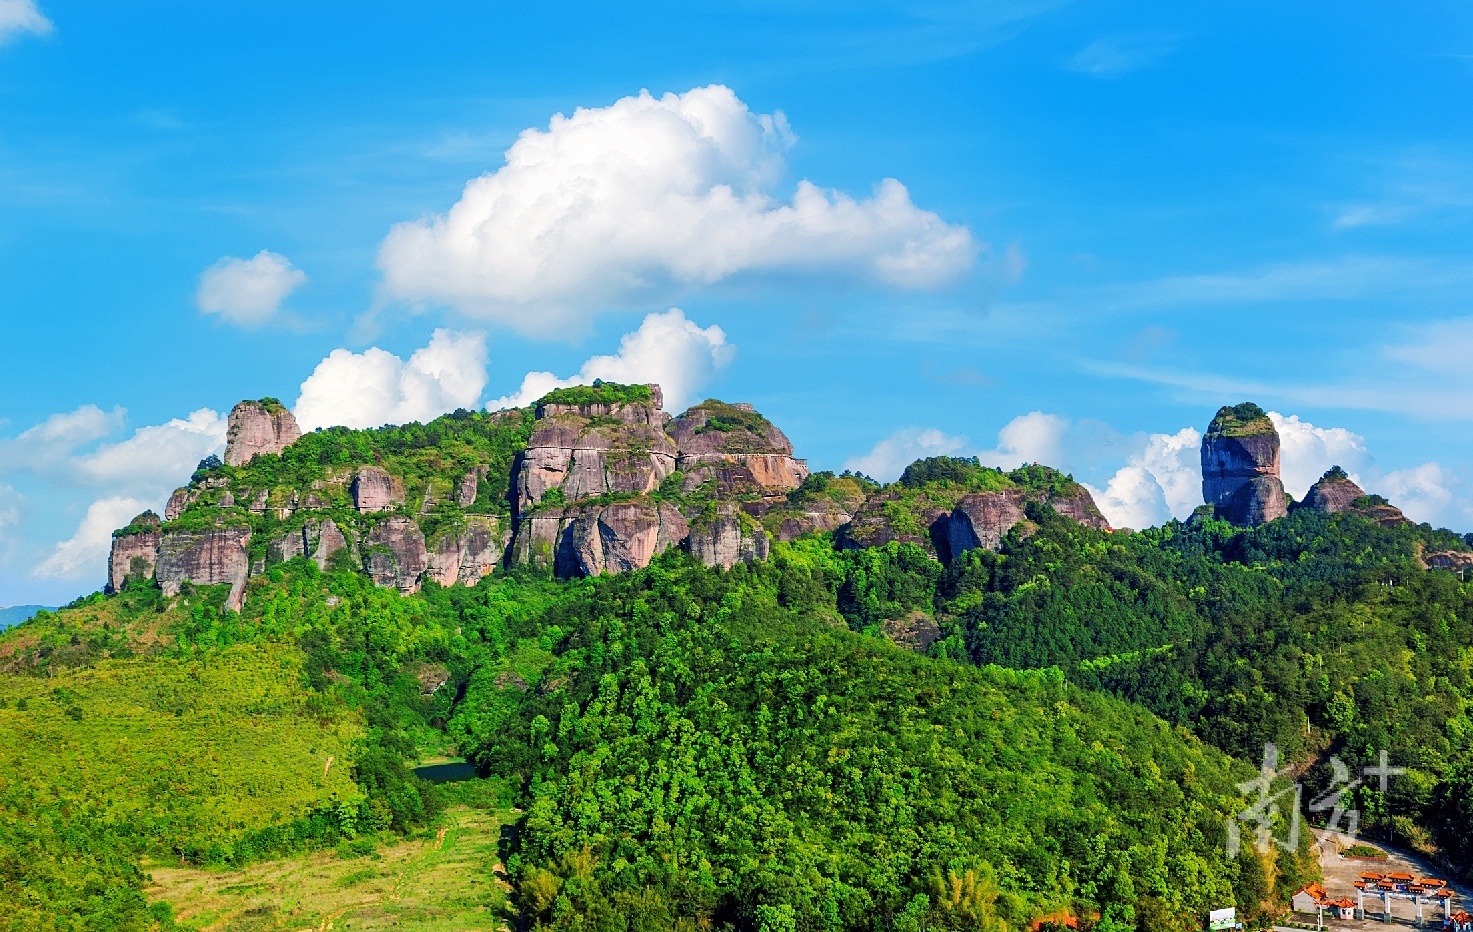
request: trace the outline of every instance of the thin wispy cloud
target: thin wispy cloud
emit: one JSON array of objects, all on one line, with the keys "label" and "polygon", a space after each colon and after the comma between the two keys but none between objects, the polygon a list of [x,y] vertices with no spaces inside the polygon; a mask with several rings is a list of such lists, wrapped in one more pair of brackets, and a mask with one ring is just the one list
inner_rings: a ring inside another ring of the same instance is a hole
[{"label": "thin wispy cloud", "polygon": [[1107,304],[1117,307],[1156,307],[1165,305],[1251,303],[1285,300],[1351,300],[1409,291],[1422,291],[1473,282],[1473,263],[1464,261],[1363,255],[1352,255],[1331,259],[1312,259],[1271,264],[1244,271],[1163,277],[1155,280],[1109,287],[1101,291]]},{"label": "thin wispy cloud", "polygon": [[1378,185],[1384,189],[1379,195],[1367,199],[1330,204],[1331,227],[1339,231],[1433,220],[1446,212],[1465,212],[1473,208],[1473,168],[1435,155],[1417,154],[1376,166],[1375,170],[1387,179]]},{"label": "thin wispy cloud", "polygon": [[1110,78],[1156,66],[1175,51],[1179,37],[1159,36],[1105,37],[1094,40],[1071,57],[1065,65],[1068,70],[1103,78]]},{"label": "thin wispy cloud", "polygon": [[27,34],[38,35],[46,35],[53,31],[53,24],[38,8],[33,0],[0,0],[0,45]]}]

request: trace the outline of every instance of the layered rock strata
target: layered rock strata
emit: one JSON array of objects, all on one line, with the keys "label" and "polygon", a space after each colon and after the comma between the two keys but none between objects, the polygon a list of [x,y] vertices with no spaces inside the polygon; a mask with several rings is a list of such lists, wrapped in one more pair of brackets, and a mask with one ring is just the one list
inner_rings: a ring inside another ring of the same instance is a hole
[{"label": "layered rock strata", "polygon": [[766,560],[769,552],[769,539],[765,529],[733,503],[724,502],[717,505],[713,515],[703,517],[694,523],[689,532],[688,546],[693,555],[705,565],[729,569],[738,563]]},{"label": "layered rock strata", "polygon": [[393,510],[403,505],[405,501],[405,490],[403,480],[376,466],[364,466],[356,472],[350,489],[355,507],[359,513],[374,513]]},{"label": "layered rock strata", "polygon": [[675,469],[677,448],[664,429],[670,417],[660,409],[660,394],[654,386],[652,402],[575,405],[547,404],[537,407],[537,420],[515,478],[515,503],[518,514],[532,511],[554,490],[565,503],[603,495],[643,495],[654,491]]},{"label": "layered rock strata", "polygon": [[377,585],[396,588],[406,594],[417,592],[429,563],[429,558],[423,533],[412,519],[404,516],[391,516],[375,523],[368,532],[364,544],[364,564],[367,572]]},{"label": "layered rock strata", "polygon": [[682,488],[689,493],[711,482],[715,496],[728,498],[748,494],[767,496],[782,495],[801,486],[809,471],[805,461],[793,457],[793,446],[783,432],[747,404],[728,405],[714,400],[708,400],[684,412],[670,424],[669,432],[678,450],[677,468],[683,475]]},{"label": "layered rock strata", "polygon": [[206,586],[228,583],[232,586],[225,607],[238,610],[242,607],[244,588],[250,570],[247,546],[252,536],[249,527],[226,526],[197,531],[165,531],[162,536],[155,573],[155,578],[166,596],[176,596],[185,582]]}]

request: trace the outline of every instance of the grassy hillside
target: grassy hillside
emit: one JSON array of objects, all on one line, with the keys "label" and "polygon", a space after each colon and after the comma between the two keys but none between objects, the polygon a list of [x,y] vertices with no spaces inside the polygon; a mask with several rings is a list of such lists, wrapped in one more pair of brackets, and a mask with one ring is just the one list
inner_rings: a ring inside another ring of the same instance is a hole
[{"label": "grassy hillside", "polygon": [[[1467,864],[1473,811],[1473,583],[1420,565],[1422,553],[1466,545],[1447,532],[1302,511],[1253,531],[1203,519],[1137,534],[1091,531],[1035,504],[996,554],[974,550],[945,567],[919,542],[843,551],[830,533],[774,545],[768,561],[720,572],[672,549],[637,574],[558,582],[523,569],[403,597],[351,568],[291,560],[250,579],[243,613],[223,610],[226,589],[188,587],[170,599],[148,582],[84,599],[0,635],[0,904],[36,928],[168,928],[173,910],[203,928],[293,928],[330,919],[472,924],[472,919],[409,909],[462,892],[469,915],[497,923],[493,850],[504,859],[511,907],[522,924],[549,929],[1016,930],[1058,909],[1097,919],[1099,932],[1169,932],[1194,926],[1206,907],[1236,904],[1256,923],[1315,869],[1302,851],[1228,859],[1225,825],[1244,805],[1236,790],[1267,739],[1303,766],[1335,753],[1355,764],[1383,747],[1409,772],[1386,794],[1357,790],[1365,825]],[[295,459],[267,457],[231,479],[274,491],[366,457],[403,456],[432,479],[464,469],[455,443],[515,443],[526,421],[471,416],[397,433],[321,435]],[[891,492],[902,511],[1004,482],[1040,494],[1069,494],[1073,481],[1040,467],[1003,474],[967,461],[922,461]],[[527,813],[502,835],[500,817],[441,814],[459,791],[426,786],[409,771],[418,758],[464,753]],[[849,500],[872,487],[862,478],[820,476],[794,494],[793,509]],[[897,620],[942,635],[924,654],[889,643]],[[442,827],[460,853],[448,868],[430,846]]]},{"label": "grassy hillside", "polygon": [[23,605],[0,608],[0,631],[26,621],[40,611],[49,610],[46,606],[34,605]]},{"label": "grassy hillside", "polygon": [[511,912],[497,850],[504,819],[515,815],[462,807],[448,810],[444,823],[434,834],[391,842],[369,853],[318,851],[250,864],[228,871],[147,862],[147,896],[170,905],[178,921],[202,932],[263,932],[333,927],[369,932],[392,929],[401,932],[456,932],[507,928]]}]

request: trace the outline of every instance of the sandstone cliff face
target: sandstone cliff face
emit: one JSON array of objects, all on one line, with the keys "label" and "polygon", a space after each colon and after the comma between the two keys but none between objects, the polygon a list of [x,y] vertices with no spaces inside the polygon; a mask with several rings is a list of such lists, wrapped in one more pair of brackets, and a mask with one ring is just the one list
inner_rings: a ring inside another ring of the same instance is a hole
[{"label": "sandstone cliff face", "polygon": [[693,555],[705,565],[728,569],[740,562],[751,562],[766,560],[769,552],[769,541],[766,531],[749,518],[743,520],[744,515],[732,502],[718,503],[714,517],[704,517],[690,529],[688,545]]},{"label": "sandstone cliff face", "polygon": [[839,545],[845,549],[854,549],[883,546],[891,542],[916,543],[934,552],[937,540],[944,540],[947,532],[944,521],[950,513],[950,505],[929,502],[913,510],[904,508],[902,490],[891,488],[880,491],[870,497],[856,511],[851,522],[841,530]]},{"label": "sandstone cliff face", "polygon": [[424,577],[446,587],[455,585],[460,579],[462,559],[462,546],[459,534],[440,534],[434,539],[427,541]]},{"label": "sandstone cliff face", "polygon": [[1423,556],[1424,565],[1430,568],[1446,570],[1464,575],[1473,570],[1473,552],[1459,551],[1438,551],[1427,553]]},{"label": "sandstone cliff face", "polygon": [[1014,526],[1025,519],[1024,506],[1026,499],[1023,489],[1011,489],[1002,491],[979,493],[966,496],[958,503],[946,522],[946,552],[941,556],[948,561],[970,550],[981,548],[993,551],[999,550],[1003,539]]},{"label": "sandstone cliff face", "polygon": [[366,466],[358,469],[351,486],[351,492],[355,508],[361,513],[373,513],[395,509],[405,503],[405,490],[402,480],[375,466]]},{"label": "sandstone cliff face", "polygon": [[839,502],[831,500],[816,500],[792,509],[785,509],[776,517],[777,523],[776,536],[779,541],[789,542],[807,534],[835,531],[851,521],[854,515]]},{"label": "sandstone cliff face", "polygon": [[114,593],[120,591],[128,579],[151,580],[154,576],[161,543],[160,519],[153,511],[147,511],[133,519],[129,526],[143,529],[138,533],[113,537],[111,546],[107,592]]},{"label": "sandstone cliff face", "polygon": [[1356,500],[1365,497],[1365,492],[1337,466],[1327,471],[1310,489],[1301,504],[1302,507],[1333,514],[1351,511]]},{"label": "sandstone cliff face", "polygon": [[537,419],[515,479],[515,501],[518,514],[532,511],[551,490],[560,490],[564,503],[607,494],[648,494],[675,470],[676,447],[663,430],[669,418],[659,407],[657,391],[653,403],[570,405],[545,404],[537,410]]},{"label": "sandstone cliff face", "polygon": [[1245,403],[1237,406],[1220,408],[1204,436],[1201,451],[1204,501],[1216,508],[1219,516],[1239,526],[1256,526],[1284,516],[1288,510],[1280,475],[1280,442],[1272,422],[1257,404]]},{"label": "sandstone cliff face", "polygon": [[1287,501],[1282,484],[1277,476],[1257,476],[1240,486],[1224,506],[1218,510],[1218,514],[1235,525],[1246,527],[1256,527],[1285,516],[1287,512]]},{"label": "sandstone cliff face", "polygon": [[1082,525],[1106,531],[1111,529],[1108,521],[1097,506],[1088,490],[1081,486],[1069,493],[1050,493],[1044,502],[1057,513]]},{"label": "sandstone cliff face", "polygon": [[394,587],[406,594],[418,591],[428,564],[428,555],[424,535],[412,519],[402,516],[392,516],[375,523],[365,539],[365,565],[369,575],[377,585]]},{"label": "sandstone cliff face", "polygon": [[678,450],[677,469],[683,473],[683,488],[689,492],[713,480],[716,495],[724,497],[753,493],[768,495],[781,494],[798,488],[810,473],[805,461],[793,458],[793,446],[784,434],[747,404],[728,405],[714,400],[709,400],[686,411],[671,423],[669,432]]},{"label": "sandstone cliff face", "polygon": [[467,525],[460,538],[461,549],[459,582],[470,587],[493,571],[502,559],[508,544],[508,534],[498,518],[488,515],[469,515],[467,519]]},{"label": "sandstone cliff face", "polygon": [[1308,508],[1331,514],[1348,513],[1365,517],[1387,526],[1409,523],[1400,510],[1378,496],[1368,496],[1340,467],[1336,466],[1326,472],[1309,490],[1304,500],[1297,507]]},{"label": "sandstone cliff face", "polygon": [[293,414],[278,403],[251,401],[242,401],[233,408],[228,420],[226,449],[224,459],[225,465],[238,466],[246,464],[257,455],[278,454],[302,436]]},{"label": "sandstone cliff face", "polygon": [[251,537],[250,528],[227,526],[199,531],[165,531],[162,536],[155,577],[166,596],[176,595],[185,581],[204,586],[230,583],[232,588],[226,603],[227,608],[239,610],[243,603],[244,586],[249,572],[249,562],[246,547]]},{"label": "sandstone cliff face", "polygon": [[689,527],[685,519],[672,504],[643,501],[584,507],[569,522],[566,528],[567,542],[563,550],[565,560],[571,560],[572,565],[563,568],[587,576],[630,571],[645,568],[655,556],[689,536]]},{"label": "sandstone cliff face", "polygon": [[307,520],[303,528],[303,553],[314,561],[320,569],[326,569],[330,558],[337,552],[347,550],[351,563],[361,563],[356,548],[332,519],[328,518]]}]

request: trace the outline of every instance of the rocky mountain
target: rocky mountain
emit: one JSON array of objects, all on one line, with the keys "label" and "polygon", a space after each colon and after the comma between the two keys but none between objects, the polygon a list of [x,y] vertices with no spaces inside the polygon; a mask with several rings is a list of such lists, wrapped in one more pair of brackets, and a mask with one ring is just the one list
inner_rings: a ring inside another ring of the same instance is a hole
[{"label": "rocky mountain", "polygon": [[[295,557],[360,571],[379,585],[412,594],[426,584],[472,585],[501,566],[525,566],[563,578],[640,570],[670,547],[682,547],[710,567],[765,560],[772,543],[830,531],[844,550],[911,542],[945,562],[975,548],[998,550],[1009,536],[1032,534],[1031,508],[1044,508],[1089,527],[1110,530],[1087,488],[1057,470],[1032,463],[1007,473],[970,459],[940,457],[916,461],[895,484],[882,485],[859,475],[812,474],[785,434],[750,405],[707,400],[673,417],[665,411],[659,385],[599,384],[556,390],[529,408],[492,413],[460,411],[431,422],[370,430],[327,429],[303,435],[290,412],[273,399],[242,402],[232,410],[224,459],[209,458],[170,499],[162,518],[148,511],[114,533],[107,588],[117,592],[133,581],[152,581],[171,596],[187,585],[230,585],[228,606],[240,608],[254,578]],[[1219,410],[1202,442],[1203,496],[1219,517],[1249,527],[1286,515],[1278,436],[1262,408],[1248,402]],[[1405,520],[1393,506],[1365,493],[1340,470],[1330,470],[1299,507],[1361,514],[1387,523]]]},{"label": "rocky mountain", "polygon": [[1201,453],[1203,500],[1215,509],[1218,516],[1240,526],[1255,526],[1267,523],[1288,514],[1287,502],[1280,475],[1280,441],[1271,419],[1257,404],[1247,402],[1234,406],[1224,406],[1216,414],[1203,438]]},{"label": "rocky mountain", "polygon": [[996,548],[1014,526],[1027,526],[1026,508],[1036,503],[1093,526],[1108,527],[1086,489],[1054,470],[1034,466],[1005,474],[970,461],[922,461],[899,483],[885,488],[861,476],[812,475],[783,432],[750,405],[707,400],[671,418],[658,386],[601,384],[553,391],[530,408],[496,413],[458,412],[427,424],[359,431],[335,428],[302,435],[291,413],[273,399],[240,402],[231,412],[224,460],[209,460],[171,497],[163,517],[145,512],[114,534],[107,588],[118,592],[132,581],[153,581],[171,596],[187,585],[230,585],[229,607],[240,608],[253,578],[292,558],[357,568],[379,585],[411,594],[430,581],[442,586],[471,585],[503,564],[536,568],[566,577],[639,570],[669,547],[683,547],[708,566],[765,560],[772,541],[837,530],[845,548],[911,540],[946,558],[976,547]]}]

